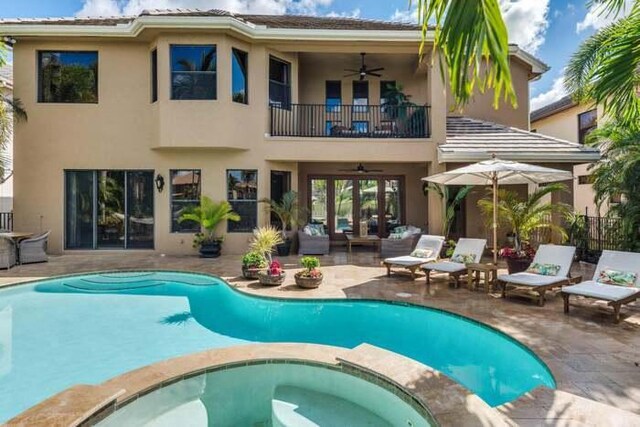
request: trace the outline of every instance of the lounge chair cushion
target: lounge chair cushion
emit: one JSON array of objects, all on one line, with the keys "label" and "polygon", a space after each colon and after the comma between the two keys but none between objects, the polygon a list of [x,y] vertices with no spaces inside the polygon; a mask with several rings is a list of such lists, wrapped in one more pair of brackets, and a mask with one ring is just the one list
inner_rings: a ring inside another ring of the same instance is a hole
[{"label": "lounge chair cushion", "polygon": [[420,249],[416,248],[410,255],[410,256],[420,258],[426,258],[424,259],[432,258],[433,254],[433,250],[431,249]]},{"label": "lounge chair cushion", "polygon": [[452,255],[451,262],[466,264],[474,263],[476,260],[476,255],[474,254],[464,254],[460,253],[453,256]]},{"label": "lounge chair cushion", "polygon": [[605,269],[600,270],[599,274],[596,280],[598,283],[611,285],[624,286],[634,286],[637,278],[637,274],[633,272],[622,271],[610,269],[605,268]]},{"label": "lounge chair cushion", "polygon": [[423,258],[415,257],[410,255],[408,256],[403,256],[388,258],[383,261],[387,264],[411,267],[409,266],[418,266],[436,260],[436,255],[428,258]]},{"label": "lounge chair cushion", "polygon": [[442,262],[431,263],[421,267],[425,270],[431,270],[443,272],[452,273],[462,271],[468,269],[464,263],[459,263],[447,261]]},{"label": "lounge chair cushion", "polygon": [[542,286],[546,286],[566,280],[564,277],[544,275],[527,272],[519,272],[521,273],[499,275],[497,280],[512,284],[533,287]]},{"label": "lounge chair cushion", "polygon": [[562,268],[562,266],[558,264],[544,263],[533,263],[527,268],[526,272],[531,273],[538,275],[551,276],[557,276],[559,272]]},{"label": "lounge chair cushion", "polygon": [[610,301],[618,301],[635,294],[640,294],[640,288],[632,287],[628,287],[598,283],[594,281],[588,281],[572,286],[564,286],[561,291],[564,293],[595,298]]}]

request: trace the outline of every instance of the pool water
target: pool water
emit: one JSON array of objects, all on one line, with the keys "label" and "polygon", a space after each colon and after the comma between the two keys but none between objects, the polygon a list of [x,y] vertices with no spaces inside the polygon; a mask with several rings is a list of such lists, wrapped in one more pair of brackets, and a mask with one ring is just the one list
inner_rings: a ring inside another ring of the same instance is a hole
[{"label": "pool water", "polygon": [[388,390],[352,375],[323,367],[290,363],[270,363],[235,367],[199,375],[178,382],[151,392],[123,407],[96,425],[100,427],[140,426],[149,427],[172,427],[178,425],[182,427],[283,426],[300,425],[307,420],[321,426],[333,426],[340,425],[378,427],[402,426],[409,427],[426,427],[436,424],[428,413],[416,409]]},{"label": "pool water", "polygon": [[323,344],[352,348],[366,342],[409,357],[435,368],[467,387],[493,406],[508,402],[540,385],[555,387],[554,380],[547,367],[530,351],[511,338],[483,325],[443,311],[414,306],[361,300],[292,300],[260,298],[237,292],[220,279],[196,274],[157,272],[131,272],[65,277],[0,290],[0,422],[8,419],[53,394],[78,383],[94,384],[136,368],[169,358],[212,348],[219,348],[255,342],[299,342]]}]

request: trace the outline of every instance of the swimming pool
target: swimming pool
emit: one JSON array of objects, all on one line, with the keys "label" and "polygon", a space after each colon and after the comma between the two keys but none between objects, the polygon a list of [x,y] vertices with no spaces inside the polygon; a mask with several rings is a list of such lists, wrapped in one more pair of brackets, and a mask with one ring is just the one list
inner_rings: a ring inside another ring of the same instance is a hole
[{"label": "swimming pool", "polygon": [[438,310],[410,305],[360,300],[290,300],[255,297],[236,291],[220,279],[204,275],[166,272],[127,272],[98,274],[57,278],[0,290],[0,421],[4,421],[42,400],[74,384],[83,383],[95,384],[127,371],[165,359],[211,348],[220,348],[254,342],[301,342],[323,344],[352,348],[364,342],[407,356],[439,370],[470,389],[492,406],[508,402],[540,385],[555,387],[554,379],[545,364],[525,347],[502,333],[466,318]]}]

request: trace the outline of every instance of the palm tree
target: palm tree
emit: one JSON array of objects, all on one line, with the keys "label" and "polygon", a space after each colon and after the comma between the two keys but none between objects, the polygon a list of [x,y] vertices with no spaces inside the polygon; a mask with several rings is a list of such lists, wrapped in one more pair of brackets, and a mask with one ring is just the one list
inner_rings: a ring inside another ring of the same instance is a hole
[{"label": "palm tree", "polygon": [[275,215],[277,216],[281,224],[281,231],[283,239],[287,240],[287,232],[299,224],[302,220],[304,209],[299,202],[298,193],[294,191],[289,191],[283,195],[281,200],[279,201],[268,199],[261,199],[260,202],[268,205],[268,209]]},{"label": "palm tree", "polygon": [[591,166],[594,179],[593,186],[595,193],[595,201],[598,207],[614,198],[620,198],[620,203],[611,204],[607,215],[619,218],[620,228],[620,249],[634,251],[640,251],[640,126],[630,126],[623,121],[612,121],[591,133],[588,138],[588,144],[598,144],[604,153],[600,161]]},{"label": "palm tree", "polygon": [[[495,109],[502,97],[515,106],[517,102],[509,66],[509,50],[507,29],[500,9],[499,0],[409,0],[409,5],[416,4],[418,19],[422,29],[421,55],[425,53],[427,34],[432,31],[434,36],[434,52],[438,52],[443,79],[446,71],[454,100],[458,106],[468,103],[477,87],[481,91],[493,88]],[[594,100],[601,102],[619,94],[625,95],[609,101],[613,111],[623,111],[626,116],[631,116],[637,110],[638,100],[633,98],[631,88],[633,81],[637,91],[640,60],[640,25],[638,21],[640,13],[640,0],[635,0],[631,14],[619,30],[617,42],[611,40],[610,47],[598,49],[599,55],[587,55],[584,62],[587,79],[579,80],[588,84],[592,79],[606,76],[615,77],[610,80],[603,78],[594,93],[588,93]],[[617,14],[624,8],[625,0],[589,0],[601,5],[604,14]],[[605,54],[611,47],[616,57],[607,60]],[[571,92],[583,93],[571,85]],[[619,84],[623,84],[623,88],[616,90]],[[598,67],[598,63],[604,63],[604,67]]]},{"label": "palm tree", "polygon": [[[13,99],[0,91],[0,184],[5,182],[14,173],[10,170],[11,158],[10,153],[7,153],[8,146],[13,137],[13,127],[14,119],[19,120],[27,120],[27,115],[19,99]],[[0,67],[5,66],[6,64],[5,50],[4,45],[0,42]]]},{"label": "palm tree", "polygon": [[[577,101],[594,103],[603,106],[606,114],[617,119],[622,124],[637,126],[640,121],[640,0],[636,0],[631,7],[630,14],[607,26],[586,40],[572,57],[565,72],[565,86]],[[608,13],[618,13],[620,7],[610,0]]]},{"label": "palm tree", "polygon": [[455,217],[456,209],[463,201],[468,194],[473,188],[475,186],[468,185],[460,188],[453,198],[452,200],[450,197],[450,190],[448,186],[441,185],[433,183],[428,183],[424,188],[425,193],[430,191],[435,193],[440,197],[441,201],[443,220],[442,234],[445,238],[449,237],[450,230]]},{"label": "palm tree", "polygon": [[[566,185],[559,183],[555,183],[539,188],[524,200],[516,192],[503,189],[499,191],[498,218],[501,225],[510,227],[514,237],[514,244],[516,251],[520,251],[522,243],[529,240],[533,232],[544,229],[557,232],[562,236],[564,241],[567,237],[566,231],[558,225],[552,222],[552,213],[565,213],[569,207],[560,203],[542,202],[545,196],[558,191],[566,191]],[[493,203],[492,196],[478,201],[478,205],[485,218],[493,218]]]}]

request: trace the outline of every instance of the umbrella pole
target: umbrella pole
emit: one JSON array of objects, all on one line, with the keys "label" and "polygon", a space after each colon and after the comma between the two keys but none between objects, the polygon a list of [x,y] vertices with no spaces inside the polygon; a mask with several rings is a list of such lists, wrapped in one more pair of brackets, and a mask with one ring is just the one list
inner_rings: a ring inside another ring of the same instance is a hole
[{"label": "umbrella pole", "polygon": [[494,265],[497,265],[497,259],[498,253],[497,244],[498,212],[498,181],[497,174],[494,173],[492,177],[493,208],[493,221],[492,225],[493,231],[493,261]]}]

